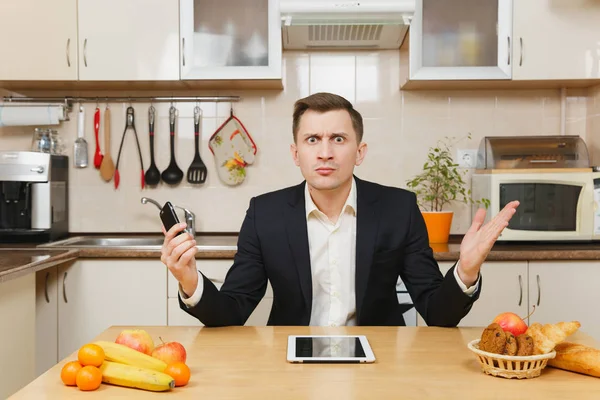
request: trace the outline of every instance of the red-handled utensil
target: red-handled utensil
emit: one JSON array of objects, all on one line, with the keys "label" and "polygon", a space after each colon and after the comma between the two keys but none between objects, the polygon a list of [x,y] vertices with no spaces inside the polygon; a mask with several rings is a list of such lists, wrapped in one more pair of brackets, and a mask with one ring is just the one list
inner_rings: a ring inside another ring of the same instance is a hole
[{"label": "red-handled utensil", "polygon": [[94,120],[94,130],[95,134],[96,148],[94,156],[94,167],[99,170],[102,163],[103,155],[101,152],[99,141],[99,137],[100,115],[100,110],[98,107],[95,109]]}]

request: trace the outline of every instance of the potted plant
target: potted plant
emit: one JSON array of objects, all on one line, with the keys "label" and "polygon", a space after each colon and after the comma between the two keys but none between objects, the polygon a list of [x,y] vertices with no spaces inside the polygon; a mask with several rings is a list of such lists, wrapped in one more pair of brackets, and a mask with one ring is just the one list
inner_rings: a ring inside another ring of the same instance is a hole
[{"label": "potted plant", "polygon": [[[436,147],[430,147],[426,161],[420,174],[407,181],[407,187],[417,195],[417,200],[427,227],[430,243],[447,243],[453,216],[453,211],[445,207],[455,201],[471,204],[483,204],[487,210],[490,203],[489,199],[472,199],[471,190],[467,188],[463,177],[466,171],[458,171],[458,165],[454,162],[450,149],[450,139],[446,136],[444,140],[439,140]],[[466,137],[471,138],[470,132]]]}]

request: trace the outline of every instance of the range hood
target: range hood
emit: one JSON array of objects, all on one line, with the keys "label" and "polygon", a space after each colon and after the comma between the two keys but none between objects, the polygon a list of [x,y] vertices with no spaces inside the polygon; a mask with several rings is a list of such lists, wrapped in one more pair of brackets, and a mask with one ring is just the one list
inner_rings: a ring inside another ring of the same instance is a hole
[{"label": "range hood", "polygon": [[410,22],[415,11],[415,0],[362,0],[358,1],[328,0],[280,0],[280,8],[282,23],[282,38],[283,48],[288,50],[317,49],[398,49],[402,44],[406,36]]}]

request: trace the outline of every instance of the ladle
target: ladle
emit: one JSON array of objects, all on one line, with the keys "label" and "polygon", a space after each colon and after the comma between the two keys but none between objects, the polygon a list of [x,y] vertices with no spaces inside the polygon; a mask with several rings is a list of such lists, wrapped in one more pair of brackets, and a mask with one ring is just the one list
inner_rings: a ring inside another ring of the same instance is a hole
[{"label": "ladle", "polygon": [[170,133],[170,140],[171,158],[169,166],[162,172],[161,176],[162,180],[168,184],[173,185],[180,183],[183,178],[184,174],[182,170],[178,166],[175,159],[175,127],[176,109],[172,105],[169,111]]}]

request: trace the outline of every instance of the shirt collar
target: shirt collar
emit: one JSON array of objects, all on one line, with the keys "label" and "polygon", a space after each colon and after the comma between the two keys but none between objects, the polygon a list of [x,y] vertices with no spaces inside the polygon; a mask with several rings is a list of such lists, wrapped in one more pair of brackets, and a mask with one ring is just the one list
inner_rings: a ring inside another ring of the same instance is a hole
[{"label": "shirt collar", "polygon": [[[342,209],[342,213],[348,209],[356,215],[357,201],[357,196],[356,183],[354,178],[353,178],[350,192]],[[305,184],[305,207],[307,220],[312,212],[318,211],[321,212],[318,208],[313,201],[308,188],[308,184]]]}]

